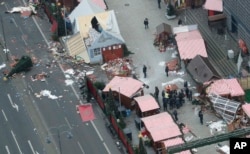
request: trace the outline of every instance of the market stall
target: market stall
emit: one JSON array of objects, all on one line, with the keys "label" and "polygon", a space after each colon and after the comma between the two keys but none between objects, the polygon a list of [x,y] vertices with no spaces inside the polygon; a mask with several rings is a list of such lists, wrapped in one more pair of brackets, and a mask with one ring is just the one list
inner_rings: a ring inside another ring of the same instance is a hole
[{"label": "market stall", "polygon": [[218,95],[213,94],[209,94],[209,98],[212,103],[214,109],[218,115],[220,115],[227,124],[229,132],[239,128],[240,120],[241,115],[242,117],[242,112],[241,114],[240,109],[241,104],[242,103],[238,102],[222,97]]},{"label": "market stall", "polygon": [[161,52],[165,52],[168,45],[169,45],[173,42],[171,42],[171,37],[169,36],[173,33],[172,32],[171,26],[165,23],[162,23],[156,27],[156,32],[154,42],[154,46],[158,46],[159,47],[159,51]]},{"label": "market stall", "polygon": [[136,111],[139,117],[144,117],[153,115],[159,112],[160,107],[156,100],[155,99],[152,95],[143,95],[145,96],[135,97],[134,99],[136,102]]},{"label": "market stall", "polygon": [[148,135],[148,138],[152,141],[154,149],[157,151],[157,149],[161,148],[162,146],[161,142],[167,139],[175,138],[176,137],[180,137],[182,134],[178,126],[173,120],[170,114],[166,112],[163,112],[158,114],[142,118],[141,119],[144,125],[146,131]]},{"label": "market stall", "polygon": [[[162,145],[163,149],[162,147],[163,151],[162,149],[162,154],[167,154],[167,148],[173,146],[180,144],[181,144],[185,143],[183,139],[180,137],[175,137],[177,138],[170,139],[163,141],[162,140]],[[186,150],[186,151],[179,152],[179,154],[191,154],[190,150]]]},{"label": "market stall", "polygon": [[114,76],[111,81],[107,84],[103,90],[104,93],[108,93],[110,89],[111,89],[115,98],[115,99],[120,101],[122,106],[123,106],[127,109],[133,110],[135,108],[135,104],[132,98],[138,95],[143,95],[143,85],[144,83],[131,77],[124,77]]}]

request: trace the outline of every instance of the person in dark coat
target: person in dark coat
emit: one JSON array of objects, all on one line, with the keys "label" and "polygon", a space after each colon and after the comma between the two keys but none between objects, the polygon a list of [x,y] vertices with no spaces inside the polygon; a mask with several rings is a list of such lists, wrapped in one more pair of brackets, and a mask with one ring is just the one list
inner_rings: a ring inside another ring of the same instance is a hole
[{"label": "person in dark coat", "polygon": [[173,113],[175,120],[178,121],[178,114],[176,110],[174,110]]},{"label": "person in dark coat", "polygon": [[190,88],[186,87],[185,92],[186,97],[188,100],[189,96],[189,89]]},{"label": "person in dark coat", "polygon": [[176,99],[176,108],[179,109],[180,108],[182,104],[181,105],[180,100],[178,96]]},{"label": "person in dark coat", "polygon": [[145,18],[144,23],[145,29],[148,29],[148,25],[149,23],[148,18]]},{"label": "person in dark coat", "polygon": [[170,110],[172,110],[174,105],[174,98],[172,97],[173,98],[169,99]]},{"label": "person in dark coat", "polygon": [[189,90],[189,99],[188,97],[189,101],[192,101],[192,90]]},{"label": "person in dark coat", "polygon": [[182,21],[179,17],[178,24],[178,26],[182,25]]},{"label": "person in dark coat", "polygon": [[154,95],[157,100],[159,96],[159,90],[157,86],[155,86],[155,90]]},{"label": "person in dark coat", "polygon": [[198,115],[200,119],[200,122],[203,126],[203,114],[201,109],[198,114]]},{"label": "person in dark coat", "polygon": [[164,97],[163,98],[163,107],[164,111],[167,111],[168,101],[168,99]]},{"label": "person in dark coat", "polygon": [[161,9],[161,0],[157,0],[158,2],[158,8]]},{"label": "person in dark coat", "polygon": [[187,88],[188,86],[188,82],[186,81],[184,81],[184,88]]},{"label": "person in dark coat", "polygon": [[143,68],[144,78],[148,77],[147,76],[147,69],[146,65],[143,65]]},{"label": "person in dark coat", "polygon": [[162,90],[162,98],[166,97],[165,96],[165,90]]},{"label": "person in dark coat", "polygon": [[168,65],[166,65],[165,70],[166,76],[168,77],[169,68]]}]

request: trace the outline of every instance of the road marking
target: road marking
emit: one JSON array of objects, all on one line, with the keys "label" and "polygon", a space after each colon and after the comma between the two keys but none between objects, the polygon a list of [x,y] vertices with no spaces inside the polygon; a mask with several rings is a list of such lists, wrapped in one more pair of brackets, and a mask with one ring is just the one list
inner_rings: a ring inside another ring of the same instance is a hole
[{"label": "road marking", "polygon": [[31,149],[33,154],[36,154],[36,152],[35,152],[33,147],[29,139],[28,142],[28,143]]},{"label": "road marking", "polygon": [[13,102],[11,97],[10,94],[7,94],[7,95],[12,106],[14,108],[18,111],[19,111],[18,105],[14,103]]},{"label": "road marking", "polygon": [[79,147],[83,154],[85,154],[85,153],[80,143],[78,142],[80,141],[77,142]]},{"label": "road marking", "polygon": [[11,133],[18,148],[20,154],[22,154],[22,152],[18,143],[16,139],[15,135],[11,129]]},{"label": "road marking", "polygon": [[100,134],[100,133],[92,120],[90,121],[92,125],[97,133],[101,141],[103,141],[103,139],[101,135]]},{"label": "road marking", "polygon": [[11,154],[10,153],[9,149],[7,145],[5,145],[5,148],[7,152],[7,154]]},{"label": "road marking", "polygon": [[103,142],[103,144],[108,153],[108,154],[112,154],[111,153],[105,142]]},{"label": "road marking", "polygon": [[7,117],[3,109],[2,108],[2,112],[4,117],[6,121],[8,121]]},{"label": "road marking", "polygon": [[72,128],[66,116],[65,119],[65,120],[70,129],[72,129]]}]

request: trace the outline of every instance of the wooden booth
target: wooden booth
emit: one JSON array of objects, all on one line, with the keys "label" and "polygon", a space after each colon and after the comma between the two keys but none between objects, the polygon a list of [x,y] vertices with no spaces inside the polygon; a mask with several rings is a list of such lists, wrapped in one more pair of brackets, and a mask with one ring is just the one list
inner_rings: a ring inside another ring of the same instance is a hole
[{"label": "wooden booth", "polygon": [[149,95],[147,95],[136,97],[134,99],[136,103],[136,112],[139,117],[144,117],[153,115],[159,113],[159,111],[160,107],[158,103],[153,96],[148,94]]},{"label": "wooden booth", "polygon": [[103,90],[104,93],[108,93],[110,88],[112,88],[111,89],[116,100],[120,100],[119,101],[123,107],[124,106],[127,109],[133,110],[135,108],[135,104],[133,99],[135,96],[139,96],[143,95],[143,87],[144,83],[131,77],[124,77],[114,76],[111,81],[107,84]]},{"label": "wooden booth", "polygon": [[178,126],[174,121],[169,113],[165,112],[163,112],[158,114],[142,118],[141,119],[144,125],[146,133],[151,141],[155,150],[155,151],[159,152],[159,149],[162,149],[162,141],[169,139],[175,138],[176,137],[180,137],[182,134]]}]

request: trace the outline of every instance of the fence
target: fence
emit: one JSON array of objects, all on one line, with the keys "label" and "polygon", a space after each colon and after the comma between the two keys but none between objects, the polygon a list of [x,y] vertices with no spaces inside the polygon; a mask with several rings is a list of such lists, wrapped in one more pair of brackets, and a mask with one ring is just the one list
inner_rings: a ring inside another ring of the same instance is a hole
[{"label": "fence", "polygon": [[57,28],[58,30],[58,25],[57,21],[53,15],[49,5],[49,3],[45,3],[44,6],[44,10],[48,18],[50,23],[52,24],[51,31],[52,32],[56,32]]},{"label": "fence", "polygon": [[[134,151],[129,139],[127,137],[116,121],[116,119],[111,113],[108,118],[109,120],[116,132],[119,137],[119,138],[122,142],[127,150],[128,153],[130,154],[134,154]],[[89,91],[97,102],[102,110],[106,115],[106,111],[105,104],[102,98],[98,92],[98,91],[95,87],[92,81],[88,78],[87,79],[87,86]]]}]

